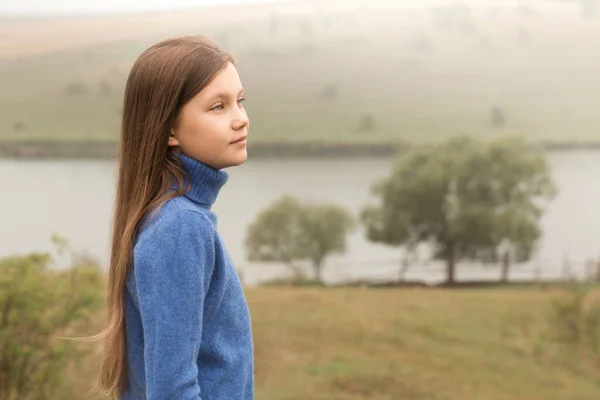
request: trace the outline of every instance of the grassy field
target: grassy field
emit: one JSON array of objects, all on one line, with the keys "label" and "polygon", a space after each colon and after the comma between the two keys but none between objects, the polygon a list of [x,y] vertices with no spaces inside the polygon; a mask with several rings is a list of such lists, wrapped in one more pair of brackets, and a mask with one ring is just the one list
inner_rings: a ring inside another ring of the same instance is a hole
[{"label": "grassy field", "polygon": [[401,7],[391,2],[374,1],[367,7],[349,6],[317,9],[307,6],[262,6],[250,13],[216,11],[213,19],[204,16],[195,23],[189,12],[112,17],[34,22],[19,20],[0,26],[1,30],[19,35],[0,35],[0,146],[41,146],[55,142],[67,147],[74,142],[116,142],[118,135],[123,89],[128,71],[139,52],[160,38],[181,33],[206,34],[236,56],[247,94],[247,107],[251,120],[251,146],[271,143],[329,145],[398,145],[433,141],[457,134],[470,134],[485,138],[512,134],[525,135],[536,141],[558,143],[600,143],[600,116],[595,107],[600,94],[600,18],[583,19],[576,4],[535,2],[532,9],[508,1],[502,6],[491,6],[491,1],[448,2],[448,6]]},{"label": "grassy field", "polygon": [[[445,290],[439,289],[324,289],[254,288],[247,291],[253,322],[256,358],[256,398],[260,400],[363,400],[463,400],[467,399],[506,400],[591,400],[600,398],[600,367],[577,357],[577,353],[561,347],[548,338],[547,317],[552,299],[559,295],[558,289],[547,290],[510,288]],[[94,367],[91,359],[71,373],[71,391],[63,398],[82,399]]]}]

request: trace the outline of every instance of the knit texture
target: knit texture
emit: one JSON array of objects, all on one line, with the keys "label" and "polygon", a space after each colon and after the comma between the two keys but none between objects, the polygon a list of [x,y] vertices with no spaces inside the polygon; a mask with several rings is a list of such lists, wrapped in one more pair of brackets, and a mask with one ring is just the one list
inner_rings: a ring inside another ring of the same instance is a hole
[{"label": "knit texture", "polygon": [[210,210],[221,188],[229,178],[225,170],[217,170],[184,155],[179,155],[191,183],[191,191],[186,195],[177,197],[165,203],[155,217],[145,224],[136,237],[133,254],[133,267],[127,278],[125,296],[125,323],[129,376],[128,385],[120,399],[126,400],[140,399],[155,400],[245,400],[254,399],[253,343],[249,310],[240,280],[217,230],[217,216]]}]

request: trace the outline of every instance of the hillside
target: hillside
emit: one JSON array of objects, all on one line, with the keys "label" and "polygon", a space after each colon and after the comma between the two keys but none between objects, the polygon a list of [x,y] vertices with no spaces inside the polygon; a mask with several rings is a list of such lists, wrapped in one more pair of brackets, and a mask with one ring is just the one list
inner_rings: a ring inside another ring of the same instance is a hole
[{"label": "hillside", "polygon": [[309,2],[134,15],[31,20],[23,19],[0,23],[0,153],[26,147],[35,156],[38,146],[65,151],[111,152],[117,139],[123,89],[128,70],[139,53],[155,41],[170,35],[205,34],[236,56],[248,99],[246,104],[252,123],[250,146],[270,145],[350,147],[403,145],[437,140],[451,135],[466,133],[485,138],[513,134],[525,135],[538,142],[572,144],[600,143],[600,114],[595,110],[600,91],[600,17],[585,18],[575,2],[530,1],[526,7],[519,2],[485,1],[448,2],[443,6],[433,6],[429,0],[411,8],[392,2],[346,3],[332,2],[318,7]]}]

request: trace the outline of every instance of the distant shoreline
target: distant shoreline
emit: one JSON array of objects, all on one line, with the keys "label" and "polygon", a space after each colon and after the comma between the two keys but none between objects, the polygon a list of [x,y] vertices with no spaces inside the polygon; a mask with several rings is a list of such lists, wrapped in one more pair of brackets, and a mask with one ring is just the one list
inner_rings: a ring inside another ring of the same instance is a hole
[{"label": "distant shoreline", "polygon": [[[280,142],[259,143],[249,143],[248,151],[252,158],[308,158],[333,157],[338,158],[362,156],[367,157],[392,157],[409,149],[412,145],[397,143],[378,143],[374,144],[360,143],[329,143],[307,142],[300,143]],[[16,142],[0,143],[0,159],[115,159],[117,155],[117,143],[109,141],[30,141],[20,143]],[[589,150],[600,151],[600,142],[571,142],[545,141],[540,144],[545,150],[551,152],[562,151]]]}]

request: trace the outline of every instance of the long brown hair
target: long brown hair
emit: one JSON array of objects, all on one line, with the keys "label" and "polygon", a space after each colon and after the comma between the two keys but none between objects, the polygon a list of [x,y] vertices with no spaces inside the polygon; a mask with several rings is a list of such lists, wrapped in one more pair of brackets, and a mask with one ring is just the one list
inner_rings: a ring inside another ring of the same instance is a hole
[{"label": "long brown hair", "polygon": [[[118,158],[119,166],[113,217],[111,252],[106,295],[108,319],[103,331],[91,339],[101,341],[101,365],[97,389],[107,395],[120,395],[127,384],[127,366],[124,321],[124,289],[131,262],[135,237],[141,222],[152,209],[156,210],[168,200],[188,189],[183,187],[185,173],[177,155],[177,149],[167,145],[171,129],[176,126],[182,107],[211,82],[214,76],[234,60],[232,56],[218,48],[207,39],[200,36],[184,36],[164,40],[150,47],[141,54],[132,67],[126,83]],[[168,190],[175,180],[181,189],[177,192]]]}]

